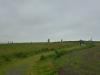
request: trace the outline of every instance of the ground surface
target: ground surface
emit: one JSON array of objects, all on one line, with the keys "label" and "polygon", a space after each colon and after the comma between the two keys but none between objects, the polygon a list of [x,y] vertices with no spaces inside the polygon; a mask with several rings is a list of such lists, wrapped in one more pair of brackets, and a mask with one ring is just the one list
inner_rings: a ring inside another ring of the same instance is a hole
[{"label": "ground surface", "polygon": [[80,46],[78,42],[68,42],[64,43],[50,43],[52,44],[44,43],[39,43],[31,44],[27,43],[19,44],[12,44],[0,45],[0,75],[100,75],[100,44],[99,42],[95,42],[95,45],[93,45],[89,43],[83,44],[85,45]]}]

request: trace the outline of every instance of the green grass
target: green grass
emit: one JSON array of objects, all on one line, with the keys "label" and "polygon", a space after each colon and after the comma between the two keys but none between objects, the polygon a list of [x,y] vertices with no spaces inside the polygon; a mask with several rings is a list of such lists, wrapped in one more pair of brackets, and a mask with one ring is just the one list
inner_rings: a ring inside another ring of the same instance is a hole
[{"label": "green grass", "polygon": [[80,47],[79,42],[74,42],[68,41],[70,42],[58,43],[31,43],[7,44],[1,44],[0,47],[0,75],[10,75],[12,74],[17,75],[13,73],[15,72],[13,71],[18,71],[19,75],[21,74],[22,75],[63,75],[61,74],[68,75],[100,75],[100,71],[99,73],[100,67],[99,68],[100,64],[100,43],[98,42],[94,42],[96,43],[92,44],[88,42],[86,42],[86,44],[81,46]]}]

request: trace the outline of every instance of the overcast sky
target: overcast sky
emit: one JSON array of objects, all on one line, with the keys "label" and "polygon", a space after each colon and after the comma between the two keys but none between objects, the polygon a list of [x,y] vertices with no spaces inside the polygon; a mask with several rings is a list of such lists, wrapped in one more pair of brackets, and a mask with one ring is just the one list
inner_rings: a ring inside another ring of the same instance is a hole
[{"label": "overcast sky", "polygon": [[36,41],[46,41],[49,37],[52,41],[56,41],[61,39],[61,38],[65,40],[77,40],[82,39],[87,40],[91,37],[95,40],[100,40],[100,0],[0,0],[0,42],[15,41],[15,42]]}]

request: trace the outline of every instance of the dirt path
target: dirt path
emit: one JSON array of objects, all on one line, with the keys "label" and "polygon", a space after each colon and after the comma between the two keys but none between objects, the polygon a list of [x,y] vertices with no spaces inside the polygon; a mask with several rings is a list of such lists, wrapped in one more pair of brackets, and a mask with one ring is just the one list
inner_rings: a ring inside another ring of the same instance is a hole
[{"label": "dirt path", "polygon": [[[11,66],[8,71],[7,70],[5,75],[34,75],[32,69],[34,68],[32,67],[36,62],[36,61],[40,59],[41,54],[37,55],[36,55],[29,58],[27,58],[23,60],[16,62],[14,66],[13,64],[12,68]],[[51,53],[51,52],[47,53],[44,53],[45,55],[48,54],[47,55]]]},{"label": "dirt path", "polygon": [[[68,63],[66,64],[62,67],[58,69],[58,75],[100,75],[100,73],[97,68],[99,67],[97,66],[100,66],[97,62],[96,64],[97,60],[99,63],[99,58],[100,54],[98,54],[98,50],[100,52],[99,50],[100,48],[99,46],[97,46],[92,48],[80,50],[81,51],[75,51],[71,53],[70,52],[69,59],[73,58],[72,59],[72,61],[69,61],[69,65]],[[82,65],[80,65],[81,63],[86,66],[86,68],[87,68],[91,67],[90,68],[87,72],[87,70],[85,70],[85,68],[80,68],[81,70],[80,71],[75,69],[76,68],[72,68],[77,65],[82,67]],[[77,60],[74,59],[75,57],[76,56],[80,57],[79,61],[83,60],[82,61],[84,62],[79,63],[81,62],[77,63]],[[92,71],[91,68],[92,67],[87,65],[87,64],[91,64],[92,66],[92,62],[94,64],[95,68],[94,67]]]},{"label": "dirt path", "polygon": [[[38,60],[39,55],[38,55],[28,58],[25,59],[20,61],[16,62],[16,64],[13,64],[13,66],[9,68],[8,72],[7,70],[5,75],[31,75],[30,72],[31,74],[31,70],[34,63],[36,63],[37,60]],[[38,58],[36,59],[34,58]]]},{"label": "dirt path", "polygon": [[18,66],[13,68],[8,71],[6,75],[25,75],[26,69],[27,68],[29,67],[26,65],[18,65]]}]

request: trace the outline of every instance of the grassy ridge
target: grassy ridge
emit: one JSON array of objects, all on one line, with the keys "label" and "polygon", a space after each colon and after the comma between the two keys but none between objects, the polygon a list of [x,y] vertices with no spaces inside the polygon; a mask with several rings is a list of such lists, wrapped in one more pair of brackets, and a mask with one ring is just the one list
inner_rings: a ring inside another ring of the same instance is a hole
[{"label": "grassy ridge", "polygon": [[[69,68],[67,69],[70,69],[70,67],[69,65],[70,65],[71,63],[72,67],[76,67],[76,68],[78,67],[74,64],[78,64],[77,61],[81,62],[82,61],[77,58],[73,58],[76,57],[72,54],[76,52],[77,55],[77,52],[82,51],[84,51],[84,49],[88,49],[94,46],[90,45],[80,46],[76,45],[78,46],[74,46],[69,48],[65,48],[58,50],[56,51],[58,52],[53,51],[55,52],[51,54],[44,57],[45,58],[41,61],[38,61],[33,67],[33,72],[37,73],[35,74],[38,75],[60,75],[58,74],[63,75],[58,72],[60,72],[60,70],[58,70],[64,66],[65,66],[67,67],[65,68],[63,69]],[[73,74],[68,74],[69,75],[74,75],[73,70],[72,72],[72,70],[70,70]],[[72,57],[74,62],[75,61],[76,62],[72,63]],[[67,74],[66,72],[64,75],[68,75]],[[81,71],[80,74],[78,75],[81,75]],[[81,59],[81,58],[79,55],[80,59]],[[68,68],[67,66],[69,66]],[[65,71],[67,72],[67,70]],[[75,75],[77,75],[76,73]]]},{"label": "grassy ridge", "polygon": [[[26,72],[22,75],[62,75],[63,72],[64,74],[64,75],[68,74],[69,75],[98,75],[100,74],[99,70],[100,68],[97,66],[100,66],[99,60],[100,50],[99,52],[100,47],[100,43],[95,42],[95,47],[94,45],[87,42],[83,45],[81,46],[80,47],[79,42],[67,42],[61,43],[57,42],[59,43],[31,43],[13,44],[6,44],[0,45],[0,70],[2,70],[3,72],[3,68],[6,68],[6,64],[9,64],[9,66],[12,62],[20,66],[21,64],[25,66],[25,65],[28,67],[24,68],[21,68],[27,70],[28,73],[29,71],[29,74],[25,74]],[[10,65],[5,71],[10,69],[11,67]],[[0,74],[4,75],[6,75],[6,73],[4,74],[0,72]],[[20,70],[19,68],[18,72]],[[31,71],[30,69],[31,67]],[[24,60],[26,61],[23,61]]]},{"label": "grassy ridge", "polygon": [[10,61],[24,58],[32,56],[40,53],[47,52],[62,48],[62,47],[65,48],[65,47],[69,48],[72,44],[70,46],[69,42],[68,44],[52,43],[51,44],[45,43],[32,43],[34,44],[30,43],[25,43],[27,44],[21,43],[23,44],[4,44],[2,45],[1,43],[0,48],[0,57],[1,61],[0,59],[0,64],[2,64],[10,62]]}]

